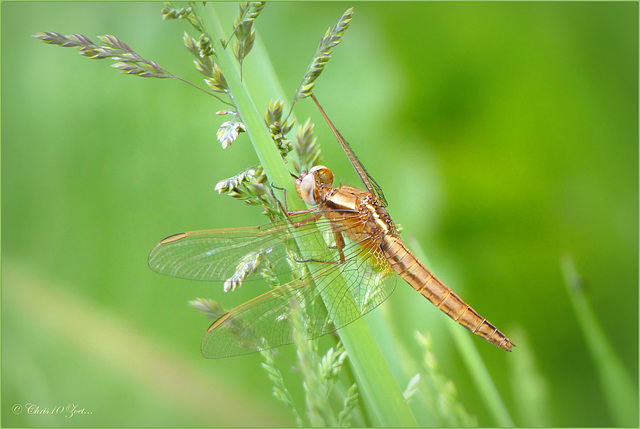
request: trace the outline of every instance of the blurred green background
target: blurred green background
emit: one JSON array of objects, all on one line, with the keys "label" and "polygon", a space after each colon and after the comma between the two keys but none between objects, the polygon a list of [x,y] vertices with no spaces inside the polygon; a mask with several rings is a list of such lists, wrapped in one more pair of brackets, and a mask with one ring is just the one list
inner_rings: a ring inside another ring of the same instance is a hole
[{"label": "blurred green background", "polygon": [[[570,253],[583,280],[585,295],[634,390],[638,385],[638,3],[410,3],[357,3],[353,23],[317,85],[317,97],[386,194],[394,220],[425,250],[431,269],[518,345],[511,355],[477,338],[473,339],[516,425],[605,426],[619,424],[607,404],[607,393],[569,298],[558,261]],[[143,56],[194,82],[201,82],[181,39],[186,23],[160,20],[160,3],[2,3],[2,426],[281,426],[295,423],[288,410],[271,396],[271,387],[257,355],[212,361],[201,358],[199,342],[209,322],[186,305],[191,298],[209,297],[236,304],[253,295],[250,287],[223,298],[220,285],[165,278],[150,271],[145,260],[152,246],[165,236],[187,230],[264,224],[260,211],[214,192],[214,184],[257,162],[246,135],[224,152],[215,140],[222,104],[177,82],[119,76],[106,62],[90,61],[70,50],[43,44],[30,36],[38,31],[118,36]],[[350,3],[269,3],[255,24],[286,94],[292,96],[321,38]],[[395,294],[380,308],[408,348],[419,359],[413,331],[430,332],[442,373],[455,383],[462,405],[484,425],[496,425],[444,325],[452,322],[400,281]],[[354,173],[310,101],[295,105],[298,120],[312,116],[323,150],[323,161],[344,184],[360,185]],[[292,347],[282,347],[279,362],[296,401],[303,403]],[[73,403],[91,415],[32,414],[13,408],[30,403],[50,410]],[[261,109],[277,94],[271,87],[250,87]],[[528,398],[540,398],[539,412],[531,415],[519,405]],[[220,5],[228,29],[238,6]],[[245,71],[257,67],[251,54],[245,62]]]}]

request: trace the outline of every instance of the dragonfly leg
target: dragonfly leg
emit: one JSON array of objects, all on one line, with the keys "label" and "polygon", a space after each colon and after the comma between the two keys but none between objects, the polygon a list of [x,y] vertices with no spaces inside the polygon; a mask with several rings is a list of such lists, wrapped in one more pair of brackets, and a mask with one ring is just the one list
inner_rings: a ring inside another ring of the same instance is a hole
[{"label": "dragonfly leg", "polygon": [[345,246],[345,243],[344,238],[341,232],[337,230],[335,225],[333,222],[331,225],[335,241],[335,247],[338,251],[340,256],[340,263],[345,263],[345,256],[343,250]]},{"label": "dragonfly leg", "polygon": [[[319,213],[316,213],[302,220],[296,222],[292,222],[293,227],[296,228],[300,227],[307,224],[307,223],[314,222],[321,218],[323,214]],[[311,209],[307,211],[293,212],[288,213],[290,214],[301,214],[315,211],[315,209]]]},{"label": "dragonfly leg", "polygon": [[277,186],[273,183],[271,183],[271,187],[275,189],[280,190],[284,193],[283,194],[284,206],[283,204],[279,199],[275,198],[280,209],[283,213],[287,214],[288,212],[286,205],[286,192],[285,188],[282,188]]},{"label": "dragonfly leg", "polygon": [[287,204],[286,193],[286,189],[275,185],[274,183],[271,183],[271,187],[278,190],[281,190],[283,194],[283,202],[276,198],[276,200],[282,212],[288,217],[292,214],[296,214],[294,212],[290,212],[288,209]]},{"label": "dragonfly leg", "polygon": [[[291,215],[296,215],[301,214],[310,213],[317,210],[316,208],[311,208],[303,210],[294,211],[290,211],[287,206],[286,189],[279,187],[272,183],[271,182],[271,187],[283,191],[283,202],[276,198],[276,200],[280,208],[289,220]],[[317,217],[312,220],[317,220]],[[296,226],[298,225],[293,225]]]},{"label": "dragonfly leg", "polygon": [[329,264],[341,264],[344,262],[342,261],[328,261],[316,259],[311,259],[297,260],[298,259],[294,260],[299,263],[316,262],[316,263]]}]

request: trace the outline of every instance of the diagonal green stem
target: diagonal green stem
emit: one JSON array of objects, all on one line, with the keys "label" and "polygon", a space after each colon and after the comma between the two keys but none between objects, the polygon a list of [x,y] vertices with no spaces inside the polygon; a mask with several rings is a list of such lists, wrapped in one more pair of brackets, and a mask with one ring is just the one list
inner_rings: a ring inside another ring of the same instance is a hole
[{"label": "diagonal green stem", "polygon": [[[375,426],[418,426],[415,419],[403,397],[402,392],[394,378],[390,369],[376,346],[370,331],[362,317],[338,332],[347,350],[367,406],[373,415]],[[223,71],[235,104],[246,128],[253,145],[266,174],[270,181],[284,187],[289,195],[297,195],[288,171],[264,124],[263,118],[258,112],[249,95],[246,86],[241,80],[230,55],[223,48],[219,38],[224,34],[222,28],[215,15],[214,4],[208,3],[206,7],[199,3],[193,6],[203,22],[203,27],[212,40],[218,62]],[[305,209],[303,202],[295,197],[287,201],[289,208],[296,210]],[[278,82],[269,82],[273,87],[280,88]]]},{"label": "diagonal green stem", "polygon": [[560,263],[566,287],[590,353],[592,358],[596,363],[599,379],[605,393],[605,401],[616,425],[634,427],[638,425],[638,388],[634,385],[631,375],[626,371],[595,314],[582,288],[582,280],[575,266],[573,259],[570,253],[562,256]]},{"label": "diagonal green stem", "polygon": [[463,359],[476,386],[480,392],[489,411],[493,417],[497,425],[501,427],[513,427],[515,425],[493,381],[489,372],[473,342],[472,338],[469,333],[453,323],[448,323],[449,329],[453,337]]}]

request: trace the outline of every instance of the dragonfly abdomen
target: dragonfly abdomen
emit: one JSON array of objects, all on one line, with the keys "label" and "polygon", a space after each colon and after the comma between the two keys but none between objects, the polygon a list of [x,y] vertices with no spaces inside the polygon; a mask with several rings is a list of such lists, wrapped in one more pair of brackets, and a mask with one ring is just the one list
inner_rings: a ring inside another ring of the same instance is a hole
[{"label": "dragonfly abdomen", "polygon": [[392,236],[386,236],[381,247],[394,271],[415,289],[436,306],[455,321],[474,333],[500,348],[510,352],[513,344],[506,336],[462,300],[459,296],[443,283],[413,255],[399,238]]}]

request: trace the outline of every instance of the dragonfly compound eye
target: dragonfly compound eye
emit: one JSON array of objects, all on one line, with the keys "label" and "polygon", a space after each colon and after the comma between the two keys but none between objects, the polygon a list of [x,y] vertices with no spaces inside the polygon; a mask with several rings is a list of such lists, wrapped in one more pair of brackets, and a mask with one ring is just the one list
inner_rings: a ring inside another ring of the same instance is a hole
[{"label": "dragonfly compound eye", "polygon": [[304,176],[299,182],[297,189],[300,196],[303,201],[309,205],[317,205],[319,197],[318,195],[318,191],[314,175],[310,171],[310,173]]},{"label": "dragonfly compound eye", "polygon": [[320,165],[319,166],[315,166],[310,169],[309,174],[313,175],[317,181],[325,185],[330,186],[333,184],[334,178],[332,171],[328,168],[324,166]]}]

